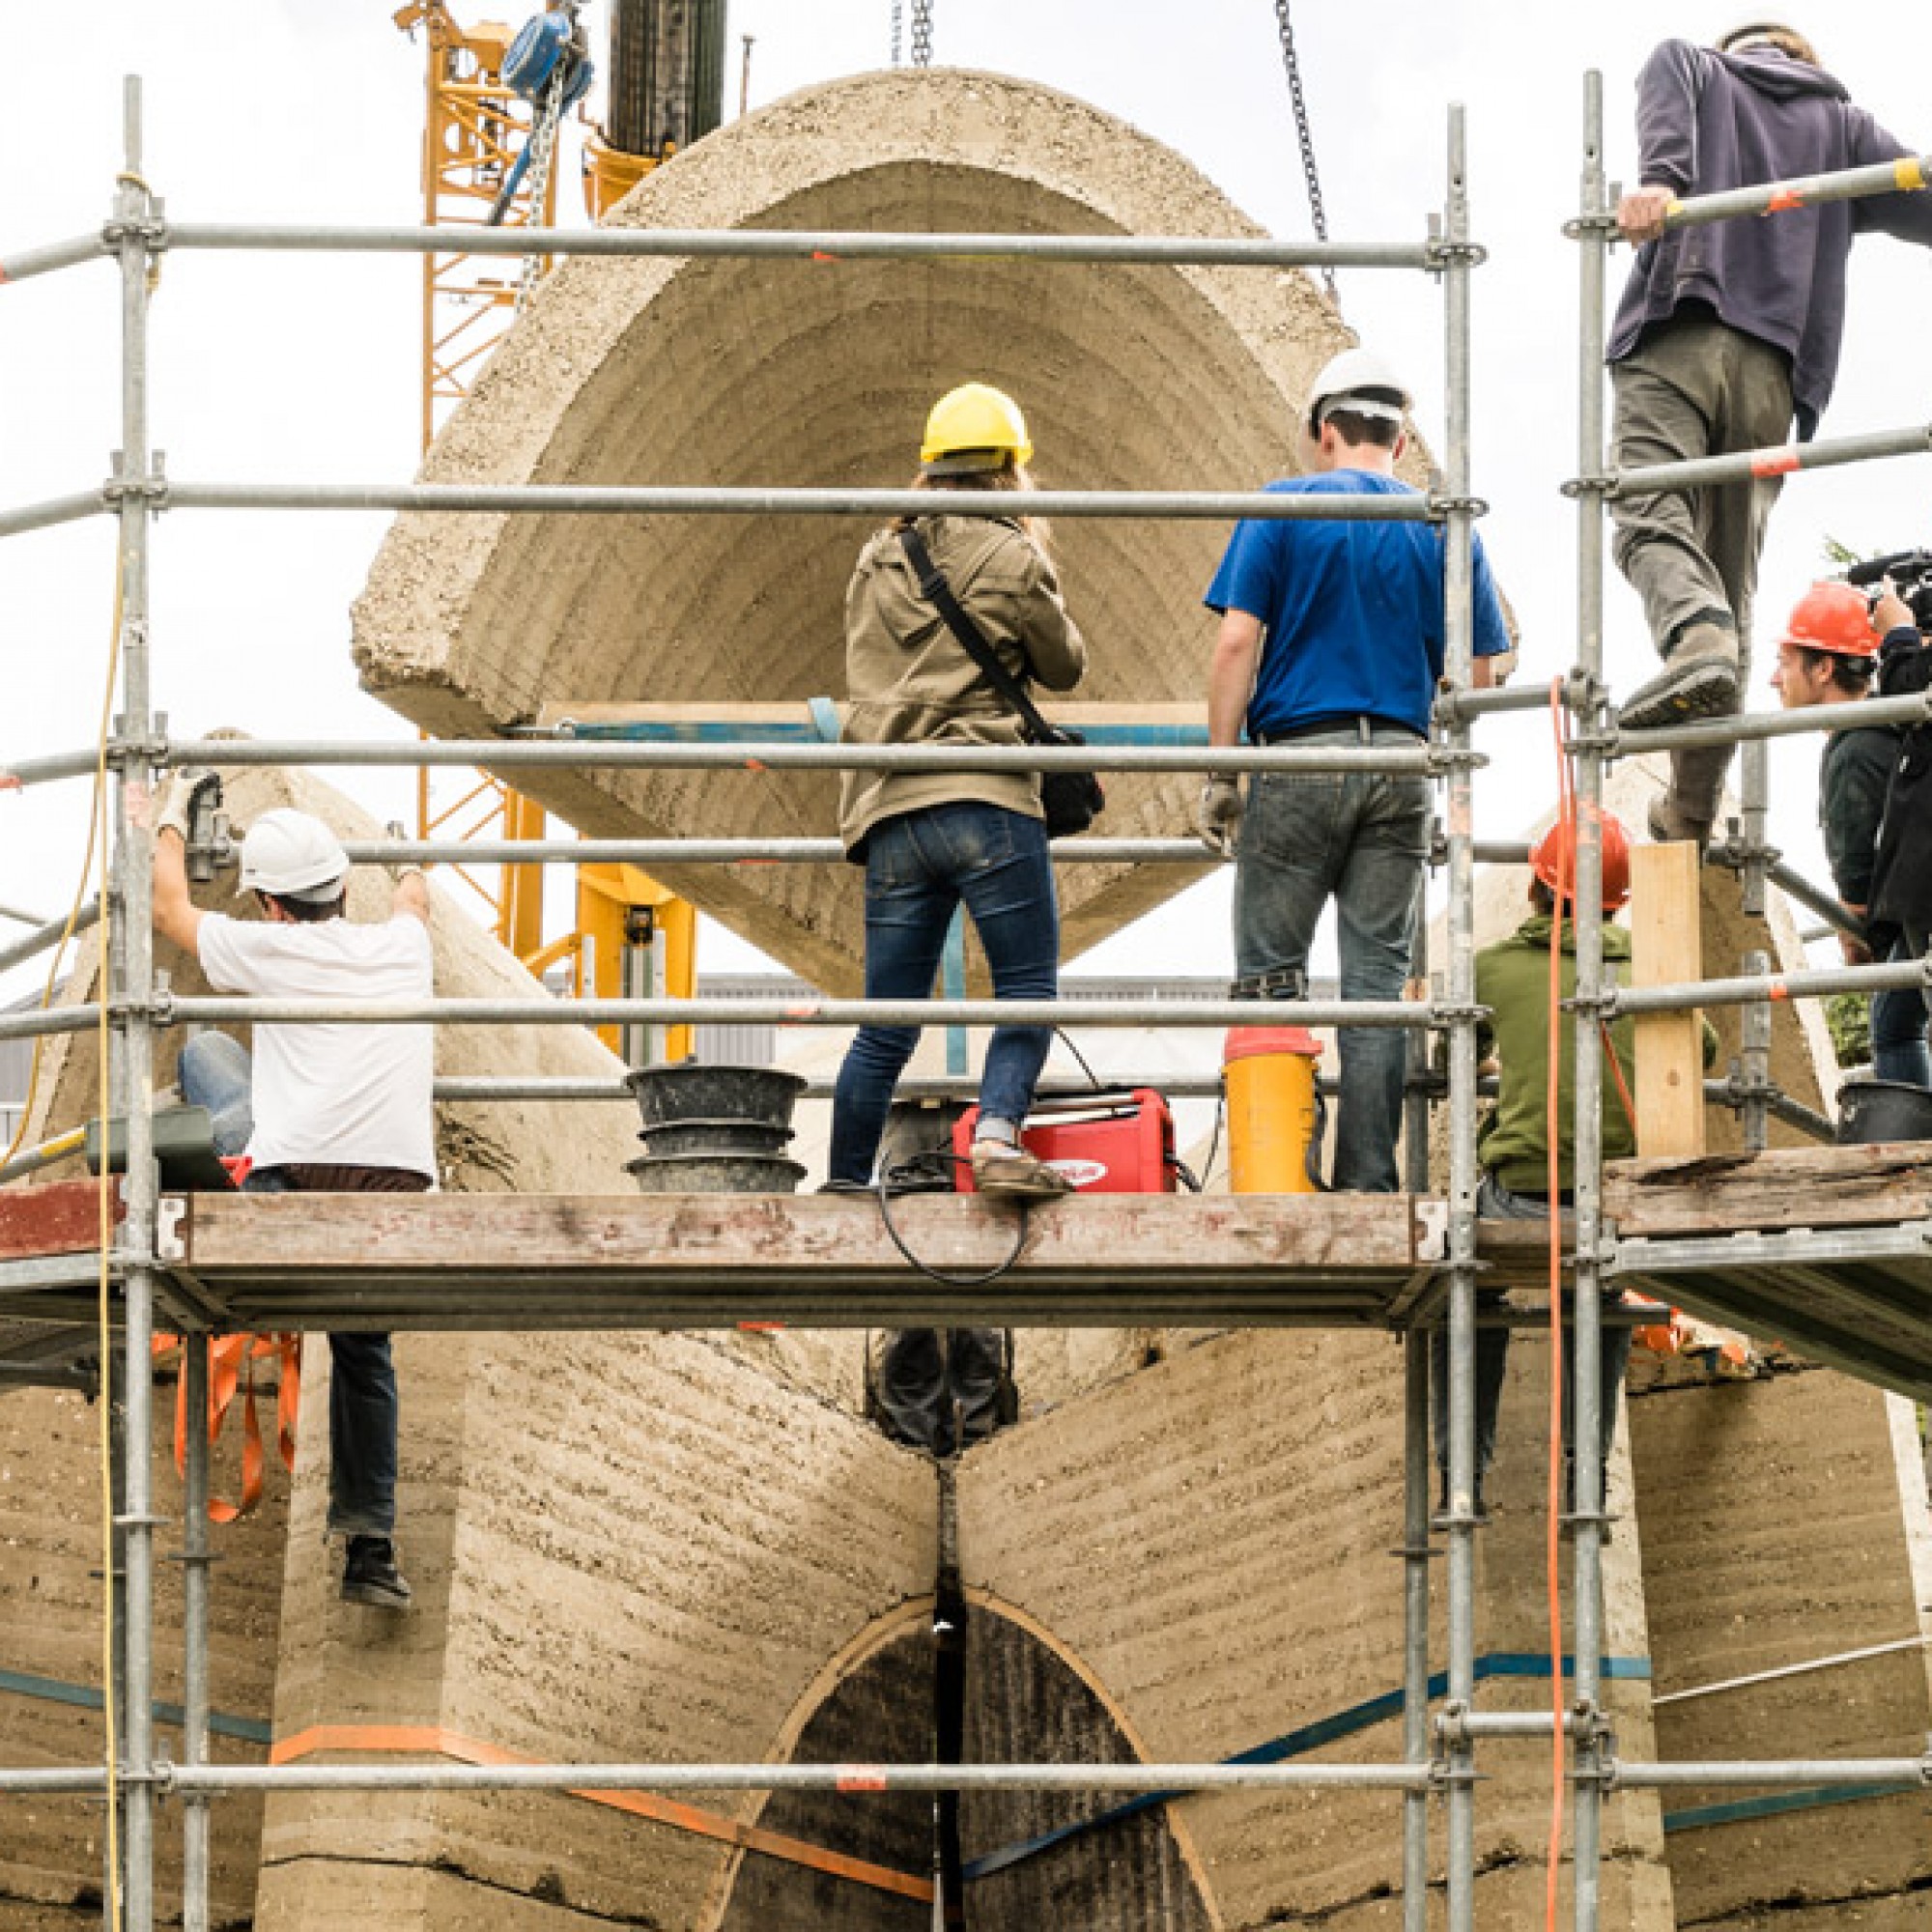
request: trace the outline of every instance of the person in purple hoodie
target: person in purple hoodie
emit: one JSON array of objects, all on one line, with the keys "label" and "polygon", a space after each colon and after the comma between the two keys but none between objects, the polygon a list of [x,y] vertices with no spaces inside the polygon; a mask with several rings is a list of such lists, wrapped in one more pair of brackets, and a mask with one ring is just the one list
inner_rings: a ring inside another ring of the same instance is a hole
[{"label": "person in purple hoodie", "polygon": [[[1670,230],[1665,222],[1679,199],[1904,158],[1902,187],[1917,179],[1907,149],[1849,99],[1804,35],[1773,19],[1759,19],[1733,29],[1712,49],[1670,39],[1652,51],[1636,82],[1640,185],[1621,198],[1618,230],[1639,248],[1606,348],[1614,391],[1613,466],[1619,469],[1768,447],[1812,437],[1833,389],[1843,331],[1847,259],[1854,238],[1870,228],[1932,247],[1932,194],[1904,191]],[[1619,723],[1638,730],[1736,712],[1747,676],[1751,603],[1766,523],[1780,484],[1774,473],[1744,484],[1611,499],[1616,562],[1638,593],[1663,669],[1623,703]],[[1656,838],[1707,840],[1717,815],[1730,747],[1674,753],[1671,788],[1652,803],[1649,828]]]}]

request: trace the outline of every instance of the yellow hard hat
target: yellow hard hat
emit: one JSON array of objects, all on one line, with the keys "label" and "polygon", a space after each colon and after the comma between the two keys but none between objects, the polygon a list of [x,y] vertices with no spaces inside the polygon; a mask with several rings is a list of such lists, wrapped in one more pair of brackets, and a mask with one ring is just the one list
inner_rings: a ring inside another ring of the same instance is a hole
[{"label": "yellow hard hat", "polygon": [[955,388],[940,399],[929,414],[921,454],[922,464],[927,474],[940,475],[977,472],[1028,464],[1034,454],[1021,411],[1009,395],[984,384],[971,383]]}]

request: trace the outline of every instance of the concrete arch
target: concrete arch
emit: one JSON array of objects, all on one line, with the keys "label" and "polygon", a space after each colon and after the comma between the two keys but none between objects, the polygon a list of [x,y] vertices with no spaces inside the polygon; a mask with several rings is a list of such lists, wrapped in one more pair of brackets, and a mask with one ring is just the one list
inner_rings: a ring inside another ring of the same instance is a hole
[{"label": "concrete arch", "polygon": [[[942,388],[972,376],[1009,386],[1028,409],[1042,480],[1071,487],[1250,487],[1291,460],[1298,396],[1348,333],[1305,274],[1265,270],[1078,268],[1009,263],[697,261],[568,262],[551,277],[424,465],[429,480],[898,485],[910,476],[924,411]],[[392,526],[355,612],[355,650],[366,686],[433,733],[489,734],[557,704],[612,699],[766,700],[842,692],[842,592],[865,529],[849,520],[410,517]],[[624,224],[1249,235],[1261,232],[1183,158],[1120,121],[1033,83],[967,71],[895,71],[859,76],[792,97],[705,139],[646,179],[610,217]],[[1055,536],[1073,610],[1094,643],[1092,699],[1201,700],[1209,620],[1198,603],[1226,532],[1219,525],[1066,523]],[[818,834],[834,824],[830,776],[550,775],[518,781],[573,823],[601,834]],[[698,905],[831,990],[857,988],[858,881],[838,867],[667,871]],[[1069,956],[1171,895],[1191,871],[1078,867],[1061,881]],[[1185,825],[1194,781],[1115,781],[1105,829],[1120,836],[1176,832]]]},{"label": "concrete arch", "polygon": [[[990,1760],[1030,1757],[1150,1761],[1151,1753],[1129,1716],[1089,1664],[1026,1611],[980,1589],[967,1590],[980,1662],[969,1666],[968,1758]],[[872,1756],[890,1760],[912,1754],[904,1743],[866,1728],[866,1750],[843,1748],[853,1724],[827,1726],[823,1720],[855,1687],[874,1708],[883,1695],[909,1714],[930,1676],[928,1634],[934,1600],[911,1599],[868,1625],[823,1665],[783,1723],[768,1756],[776,1763]],[[1142,1841],[1123,1856],[1118,1836],[1093,1866],[1092,1878],[1102,1885],[1126,1886],[1144,1908],[1163,1889],[1172,1896],[1158,1922],[1218,1932],[1223,1922],[1201,1857],[1183,1821],[1171,1808],[1135,1821]],[[828,1825],[861,1816],[870,1832],[860,1854],[892,1864],[893,1833],[842,1804],[790,1801],[779,1794],[762,1797],[752,1820],[816,1840],[829,1838]],[[740,1849],[724,1862],[694,1923],[702,1932],[726,1932],[773,1908],[772,1898],[751,1905],[737,1896],[748,1855]],[[1065,1798],[1031,1800],[1032,1824],[997,1833],[1000,1846],[1094,1809],[1113,1809],[1113,1800],[1086,1804]],[[781,1868],[759,1869],[781,1886],[803,1875]],[[970,1804],[968,1860],[996,1848],[991,1842],[973,1846]],[[1165,1886],[1148,1870],[1131,1871],[1133,1864],[1166,1865]],[[869,1899],[882,1910],[881,1926],[895,1924],[894,1909]],[[896,1862],[908,1869],[920,1868],[900,1847]],[[840,1909],[840,1923],[857,1908],[848,1897]],[[924,1801],[907,1801],[901,1809],[918,1814]],[[1022,1902],[1006,1899],[1006,1923]],[[1066,1848],[1057,1847],[1048,1856],[1065,1860]],[[1058,1696],[1050,1689],[1053,1678],[1064,1679]],[[1090,1909],[1111,1901],[1088,1899]]]}]

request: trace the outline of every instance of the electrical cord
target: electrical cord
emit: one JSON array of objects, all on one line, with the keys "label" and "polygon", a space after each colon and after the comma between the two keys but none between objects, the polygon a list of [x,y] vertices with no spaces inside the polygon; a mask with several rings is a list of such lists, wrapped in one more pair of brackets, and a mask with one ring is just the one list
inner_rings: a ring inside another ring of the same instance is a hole
[{"label": "electrical cord", "polygon": [[[1019,1203],[1013,1249],[991,1269],[972,1275],[952,1275],[933,1267],[913,1251],[893,1217],[891,1204],[893,1196],[952,1190],[951,1168],[967,1164],[960,1155],[928,1150],[881,1171],[873,1188],[885,1228],[901,1257],[924,1277],[948,1287],[976,1287],[987,1285],[1006,1275],[1017,1262],[1027,1242],[1028,1217],[1025,1203]],[[944,1183],[943,1189],[930,1184],[936,1180]]]}]

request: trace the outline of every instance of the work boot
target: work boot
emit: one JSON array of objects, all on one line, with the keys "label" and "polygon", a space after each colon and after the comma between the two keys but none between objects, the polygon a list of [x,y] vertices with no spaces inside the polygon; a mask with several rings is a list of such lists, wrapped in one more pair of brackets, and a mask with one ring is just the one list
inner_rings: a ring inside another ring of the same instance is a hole
[{"label": "work boot", "polygon": [[383,1536],[352,1535],[349,1539],[341,1586],[342,1601],[377,1607],[399,1610],[408,1608],[412,1601],[412,1590],[397,1566],[392,1539]]},{"label": "work boot", "polygon": [[840,1178],[830,1178],[820,1184],[816,1191],[821,1194],[836,1195],[867,1195],[875,1191],[868,1182]]},{"label": "work boot", "polygon": [[1735,630],[1707,620],[1689,624],[1668,651],[1664,668],[1619,707],[1618,726],[1634,730],[1664,727],[1735,713],[1740,695],[1739,644]]},{"label": "work boot", "polygon": [[972,1146],[971,1160],[975,1188],[984,1195],[1036,1200],[1056,1198],[1074,1191],[1074,1183],[1059,1171],[1041,1161],[1025,1148],[998,1140],[978,1140]]},{"label": "work boot", "polygon": [[1715,820],[1695,817],[1687,812],[1673,791],[1657,795],[1651,800],[1647,811],[1647,826],[1651,839],[1657,843],[1693,842],[1701,849],[1709,843]]}]

